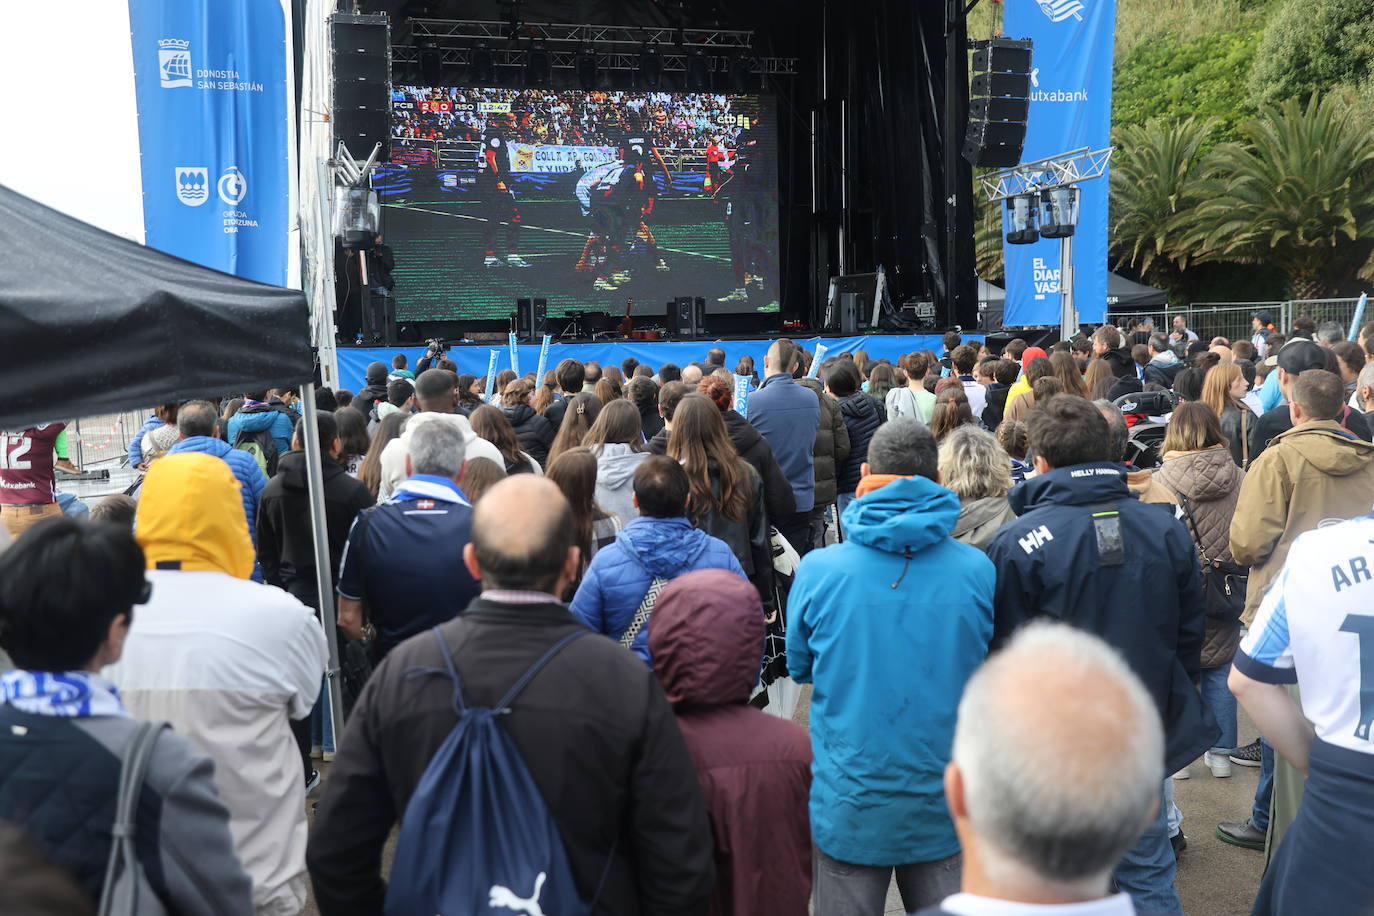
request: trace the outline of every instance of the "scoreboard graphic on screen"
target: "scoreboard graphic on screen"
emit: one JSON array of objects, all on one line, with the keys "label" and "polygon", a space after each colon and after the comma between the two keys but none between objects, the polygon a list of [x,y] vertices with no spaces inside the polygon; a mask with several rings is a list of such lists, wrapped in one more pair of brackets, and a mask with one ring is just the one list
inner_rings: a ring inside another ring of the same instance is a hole
[{"label": "scoreboard graphic on screen", "polygon": [[590,309],[622,313],[629,298],[638,314],[662,313],[664,301],[679,296],[704,296],[710,314],[778,311],[777,152],[774,101],[768,96],[662,92],[398,87],[393,92],[391,161],[374,176],[384,207],[383,234],[395,253],[397,320],[507,320],[518,297],[544,296],[553,317]]}]

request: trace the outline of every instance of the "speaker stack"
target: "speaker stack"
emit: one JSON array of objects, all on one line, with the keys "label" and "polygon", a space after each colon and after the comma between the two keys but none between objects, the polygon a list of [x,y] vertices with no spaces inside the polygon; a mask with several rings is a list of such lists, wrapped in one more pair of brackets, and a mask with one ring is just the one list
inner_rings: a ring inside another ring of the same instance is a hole
[{"label": "speaker stack", "polygon": [[980,167],[1003,168],[1014,166],[1020,162],[1026,130],[1031,84],[1032,41],[995,38],[974,43],[969,116],[963,154],[972,165]]},{"label": "speaker stack", "polygon": [[516,331],[518,339],[525,342],[540,341],[547,332],[547,298],[517,298]]},{"label": "speaker stack", "polygon": [[697,338],[705,335],[705,297],[679,296],[667,303],[666,325],[670,336],[682,338]]},{"label": "speaker stack", "polygon": [[346,144],[351,154],[360,161],[367,157],[378,142],[382,144],[379,161],[386,161],[389,157],[391,87],[390,82],[390,46],[388,17],[384,15],[357,15],[335,13],[329,18],[334,64],[331,117],[335,145],[341,141]]}]

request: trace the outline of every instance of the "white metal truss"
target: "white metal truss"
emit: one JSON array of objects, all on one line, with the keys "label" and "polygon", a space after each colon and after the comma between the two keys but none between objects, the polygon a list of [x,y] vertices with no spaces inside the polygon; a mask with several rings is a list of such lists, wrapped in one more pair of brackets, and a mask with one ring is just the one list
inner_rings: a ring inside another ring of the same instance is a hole
[{"label": "white metal truss", "polygon": [[993,202],[1067,186],[1102,177],[1105,173],[1114,148],[1109,147],[1093,151],[1089,146],[1076,150],[979,176],[978,181],[988,201]]}]

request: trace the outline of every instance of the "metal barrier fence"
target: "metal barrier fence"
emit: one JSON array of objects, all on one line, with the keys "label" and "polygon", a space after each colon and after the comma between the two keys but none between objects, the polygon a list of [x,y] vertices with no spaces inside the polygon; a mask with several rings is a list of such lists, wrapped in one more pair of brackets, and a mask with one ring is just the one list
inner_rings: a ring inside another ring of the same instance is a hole
[{"label": "metal barrier fence", "polygon": [[84,469],[89,465],[107,465],[117,459],[125,458],[132,438],[138,435],[149,412],[145,410],[97,416],[78,419],[68,427],[68,446],[71,460]]},{"label": "metal barrier fence", "polygon": [[[1205,342],[1219,336],[1229,340],[1248,339],[1252,334],[1252,315],[1259,310],[1269,311],[1279,332],[1287,335],[1291,330],[1293,321],[1300,316],[1310,317],[1317,326],[1329,321],[1338,322],[1348,337],[1358,300],[1353,298],[1335,299],[1234,302],[1194,302],[1184,307],[1166,310],[1158,308],[1109,310],[1106,317],[1109,322],[1118,324],[1125,319],[1151,318],[1158,330],[1169,333],[1174,315],[1183,315],[1189,328]],[[1374,312],[1365,314],[1364,321],[1374,320]]]}]

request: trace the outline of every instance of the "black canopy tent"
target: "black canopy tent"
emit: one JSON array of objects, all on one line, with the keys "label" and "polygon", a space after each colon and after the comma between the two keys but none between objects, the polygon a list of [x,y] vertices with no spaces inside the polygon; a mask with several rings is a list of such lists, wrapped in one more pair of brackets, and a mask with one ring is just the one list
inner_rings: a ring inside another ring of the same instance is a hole
[{"label": "black canopy tent", "polygon": [[1167,306],[1167,295],[1165,291],[1132,281],[1113,272],[1108,272],[1107,305],[1113,311],[1141,308],[1162,307]]},{"label": "black canopy tent", "polygon": [[321,610],[330,649],[330,688],[336,734],[341,734],[341,700],[337,678],[338,650],[324,519],[322,472],[313,387],[314,365],[307,304],[303,293],[238,278],[146,247],[57,212],[0,184],[0,338],[6,359],[0,363],[0,430],[23,429],[36,424],[198,398],[277,387],[302,385],[303,429]]}]

